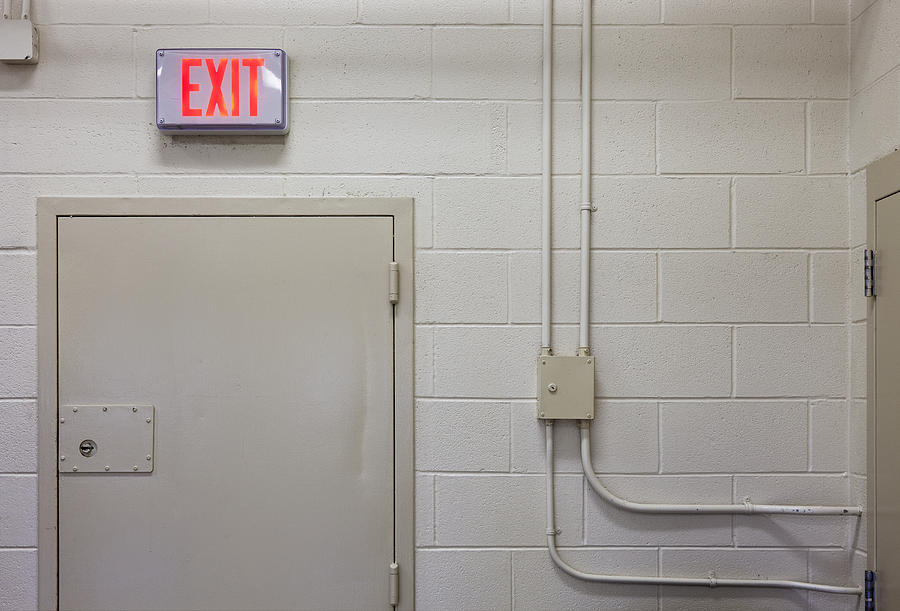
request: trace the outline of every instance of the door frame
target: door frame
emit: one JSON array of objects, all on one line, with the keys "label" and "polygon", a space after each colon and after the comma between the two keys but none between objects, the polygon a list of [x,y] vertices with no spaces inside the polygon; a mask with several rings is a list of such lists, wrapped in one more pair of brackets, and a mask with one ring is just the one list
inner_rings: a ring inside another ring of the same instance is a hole
[{"label": "door frame", "polygon": [[[876,324],[875,311],[877,297],[867,298],[866,321],[867,353],[866,357],[867,371],[866,390],[867,412],[867,471],[866,475],[867,497],[867,566],[869,570],[877,570],[876,539],[877,524],[875,511],[876,485],[876,408],[875,345]],[[900,151],[896,151],[866,166],[866,248],[877,250],[876,237],[876,202],[900,191]],[[877,286],[877,252],[875,281]],[[861,285],[851,290],[864,290]]]},{"label": "door frame", "polygon": [[[414,489],[414,352],[413,198],[302,198],[280,197],[243,198],[203,197],[40,197],[37,202],[38,324],[38,604],[40,609],[58,609],[58,497],[57,428],[58,408],[57,379],[58,369],[57,232],[58,218],[76,216],[189,216],[244,216],[248,217],[279,216],[369,216],[392,217],[394,259],[399,265],[400,298],[394,309],[394,529],[395,561],[400,567],[400,592],[398,609],[414,609],[414,542],[415,524]],[[385,300],[388,296],[389,270],[385,268]],[[388,579],[389,564],[386,558],[384,576]]]}]

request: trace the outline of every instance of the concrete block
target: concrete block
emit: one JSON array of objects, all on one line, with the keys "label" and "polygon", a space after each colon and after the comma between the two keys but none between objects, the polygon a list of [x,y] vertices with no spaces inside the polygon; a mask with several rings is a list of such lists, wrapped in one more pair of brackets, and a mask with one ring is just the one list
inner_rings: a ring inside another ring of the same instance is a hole
[{"label": "concrete block", "polygon": [[407,24],[500,24],[508,22],[508,8],[506,0],[482,0],[475,2],[468,0],[359,0],[359,22],[364,23]]},{"label": "concrete block", "polygon": [[666,326],[625,326],[621,327],[600,327],[593,330],[592,344],[597,363],[596,393],[603,397],[704,397],[727,396],[730,392],[731,380],[731,346],[729,329],[720,327]]},{"label": "concrete block", "polygon": [[31,398],[36,396],[37,384],[36,376],[37,362],[36,339],[36,327],[0,327],[0,398]]},{"label": "concrete block", "polygon": [[0,575],[3,575],[3,586],[0,590],[0,608],[13,610],[37,608],[37,549],[0,549]]},{"label": "concrete block", "polygon": [[847,24],[849,21],[849,14],[850,0],[813,0],[813,22],[819,24]]},{"label": "concrete block", "polygon": [[855,398],[865,398],[867,395],[867,332],[865,323],[855,323],[851,325],[850,338],[850,372],[851,396]]},{"label": "concrete block", "polygon": [[841,397],[845,395],[847,379],[846,332],[843,326],[756,326],[752,327],[736,327],[734,331],[735,351],[735,396],[765,397],[788,396]]},{"label": "concrete block", "polygon": [[477,611],[485,609],[511,609],[511,552],[498,550],[419,550],[416,555],[416,608],[439,611],[453,609]]},{"label": "concrete block", "polygon": [[[43,24],[57,23],[72,24],[169,24],[173,23],[184,24],[188,23],[203,24],[208,23],[209,11],[208,3],[200,2],[186,3],[180,0],[132,0],[126,3],[119,0],[91,0],[91,2],[57,2],[33,4],[35,22]],[[41,62],[43,64],[43,41],[42,39]]]},{"label": "concrete block", "polygon": [[804,0],[731,0],[724,2],[717,0],[665,0],[664,5],[664,22],[669,23],[685,23],[689,24],[704,23],[739,24],[777,24],[808,23],[810,16],[809,3]]},{"label": "concrete block", "polygon": [[[691,576],[706,577],[711,570],[715,570],[717,577],[756,579],[760,578],[806,580],[807,570],[807,550],[762,550],[721,548],[723,549],[660,549],[660,564],[661,574],[667,576]],[[806,609],[806,593],[801,591],[760,588],[716,588],[712,591],[708,588],[664,587],[660,589],[660,608],[665,611],[672,611],[688,609],[700,611],[720,611],[724,609],[739,611],[755,611],[761,609],[777,609],[781,611],[802,611]]]},{"label": "concrete block", "polygon": [[[647,322],[656,320],[656,255],[652,253],[633,253],[617,251],[595,252],[591,255],[591,320],[595,322]],[[530,251],[511,254],[509,258],[510,288],[509,313],[511,322],[540,322],[540,288],[541,282],[540,253]],[[553,253],[553,302],[551,308],[555,322],[577,323],[579,317],[580,269],[580,256],[578,252],[566,251]]]},{"label": "concrete block", "polygon": [[[433,89],[435,98],[503,99],[540,99],[542,78],[542,28],[454,27],[439,27],[434,30]],[[574,99],[580,97],[580,31],[555,27],[553,63],[554,98],[559,99]]]},{"label": "concrete block", "polygon": [[855,19],[878,0],[850,0],[850,9],[851,19]]},{"label": "concrete block", "polygon": [[887,75],[866,89],[851,97],[850,104],[850,170],[855,171],[863,168],[868,164],[894,151],[900,141],[900,65]]},{"label": "concrete block", "polygon": [[680,252],[660,254],[660,274],[661,316],[663,321],[684,322],[793,322],[806,321],[808,316],[807,257],[806,253],[744,252]]},{"label": "concrete block", "polygon": [[853,174],[850,180],[850,247],[856,247],[865,245],[867,238],[867,194],[866,171],[864,169]]},{"label": "concrete block", "polygon": [[730,99],[731,79],[731,35],[729,27],[642,27],[599,28],[594,30],[593,50],[595,57],[593,64],[593,97],[599,99],[667,99]]},{"label": "concrete block", "polygon": [[536,360],[539,346],[540,334],[538,327],[476,327],[453,326],[435,328],[434,347],[435,395],[449,397],[518,398],[535,397]]},{"label": "concrete block", "polygon": [[660,470],[667,473],[692,472],[734,472],[805,471],[807,467],[807,444],[808,432],[806,403],[801,401],[783,402],[712,402],[660,403]]},{"label": "concrete block", "polygon": [[[657,473],[659,461],[656,402],[599,401],[596,406],[595,417],[591,427],[593,462],[596,473]],[[534,403],[512,404],[511,421],[511,450],[512,468],[514,472],[545,473],[545,427],[535,416]],[[556,472],[582,473],[580,457],[580,433],[574,422],[560,422],[555,425],[554,441],[556,449]]]},{"label": "concrete block", "polygon": [[[598,174],[646,174],[655,172],[654,144],[655,138],[655,115],[653,104],[647,103],[594,103],[592,122],[592,139],[595,144],[592,159],[592,172]],[[519,103],[509,105],[509,149],[508,172],[538,174],[541,170],[541,116],[539,104]],[[553,171],[557,173],[580,173],[580,108],[578,103],[563,102],[554,105]]]},{"label": "concrete block", "polygon": [[0,247],[34,247],[36,243],[36,198],[40,196],[77,194],[82,196],[89,195],[117,195],[132,194],[136,192],[135,178],[128,176],[60,176],[38,175],[0,175]]},{"label": "concrete block", "polygon": [[[516,550],[512,552],[513,558],[512,575],[516,609],[548,610],[553,609],[611,609],[635,611],[656,611],[657,598],[655,586],[635,586],[589,583],[570,577],[557,568],[545,550]],[[560,551],[564,560],[579,569],[595,573],[629,575],[655,576],[657,568],[657,554],[655,549],[613,549],[589,550],[577,549]]]},{"label": "concrete block", "polygon": [[421,547],[431,546],[434,542],[434,476],[429,474],[421,474],[417,473],[415,479],[416,546]]},{"label": "concrete block", "polygon": [[289,0],[267,0],[263,3],[249,2],[238,0],[211,0],[209,6],[211,23],[256,24],[316,24],[326,25],[355,23],[357,16],[357,4],[355,0],[304,0],[300,2]]},{"label": "concrete block", "polygon": [[847,179],[843,177],[799,177],[746,177],[736,178],[734,187],[735,209],[735,240],[738,247],[815,248],[845,248],[847,244]]},{"label": "concrete block", "polygon": [[863,507],[863,515],[861,516],[850,525],[851,533],[850,547],[862,551],[867,551],[867,521],[868,523],[867,510],[868,503],[867,494],[867,480],[865,476],[850,475],[850,503],[856,505]]},{"label": "concrete block", "polygon": [[0,480],[0,547],[35,547],[37,543],[37,477],[32,475],[1,475]]},{"label": "concrete block", "polygon": [[288,196],[315,197],[414,197],[415,248],[430,248],[432,244],[432,198],[433,179],[426,177],[386,176],[287,176],[284,180],[284,194]]},{"label": "concrete block", "polygon": [[487,323],[508,322],[508,282],[507,255],[499,253],[435,252],[419,251],[416,261],[416,322],[458,323]]},{"label": "concrete block", "polygon": [[804,107],[798,102],[760,101],[737,102],[663,103],[658,106],[658,148],[659,170],[663,173],[782,173],[802,171],[805,167]]},{"label": "concrete block", "polygon": [[434,329],[430,327],[417,326],[415,330],[414,346],[415,352],[415,396],[431,396],[434,392]]},{"label": "concrete block", "polygon": [[[597,495],[589,486],[585,483],[585,540],[590,545],[639,546],[682,545],[731,545],[731,516],[655,515],[630,512],[615,508]],[[730,477],[662,477],[646,476],[640,477],[604,476],[601,481],[617,496],[637,502],[702,503],[730,502]]]},{"label": "concrete block", "polygon": [[291,59],[290,87],[292,97],[311,98],[402,98],[429,97],[431,90],[431,31],[423,27],[362,27],[333,28],[304,27],[286,29],[284,36],[284,49]]},{"label": "concrete block", "polygon": [[[58,98],[81,97],[132,97],[134,93],[134,67],[132,49],[132,29],[128,27],[88,26],[39,26],[40,66],[0,64],[0,97],[47,97]],[[6,120],[12,123],[23,120],[28,114],[17,118],[10,117]]]},{"label": "concrete block", "polygon": [[726,247],[730,245],[729,213],[730,181],[724,178],[611,177],[600,177],[593,180],[593,199],[598,211],[592,216],[594,227],[592,238],[594,247],[607,248],[705,248]]},{"label": "concrete block", "polygon": [[828,173],[846,173],[848,169],[848,154],[849,106],[848,102],[842,101],[812,101],[807,104],[807,150],[808,171],[813,174]]},{"label": "concrete block", "polygon": [[846,401],[820,400],[810,402],[809,420],[810,432],[810,470],[817,471],[843,472],[847,470],[848,434],[848,410]]},{"label": "concrete block", "polygon": [[35,324],[37,301],[36,277],[37,269],[35,252],[12,252],[4,255],[0,250],[0,324]]},{"label": "concrete block", "polygon": [[539,179],[529,178],[485,177],[437,177],[434,183],[434,246],[441,248],[535,248],[540,244],[541,200]]},{"label": "concrete block", "polygon": [[34,473],[37,468],[37,413],[35,401],[0,401],[0,447],[5,448],[0,457],[0,473]]},{"label": "concrete block", "polygon": [[233,196],[238,197],[255,196],[284,196],[284,180],[283,176],[248,176],[244,175],[198,176],[145,175],[137,177],[137,190],[139,194],[151,196]]},{"label": "concrete block", "polygon": [[883,0],[872,4],[870,8],[853,20],[850,26],[850,34],[852,43],[850,81],[850,91],[856,93],[871,85],[884,75],[893,70],[900,64],[900,42],[896,29],[900,21],[900,4],[891,0]]},{"label": "concrete block", "polygon": [[[616,1],[596,2],[592,4],[593,11],[592,20],[593,25],[628,24],[641,24],[660,23],[660,0],[617,0]],[[511,15],[513,23],[541,24],[543,16],[543,9],[541,0],[511,0]],[[554,0],[554,24],[582,24],[583,9],[580,0]]]},{"label": "concrete block", "polygon": [[493,471],[508,472],[510,468],[510,407],[509,403],[424,401],[417,402],[416,415],[416,468],[422,471]]},{"label": "concrete block", "polygon": [[[546,542],[546,501],[545,477],[541,475],[451,476],[437,475],[436,480],[436,543],[441,546],[544,546]],[[559,545],[574,545],[582,543],[582,500],[581,477],[562,475],[555,478],[557,526],[563,531],[559,538]]]},{"label": "concrete block", "polygon": [[849,48],[846,26],[741,26],[734,29],[734,96],[741,98],[841,98],[848,96]]},{"label": "concrete block", "polygon": [[852,293],[852,288],[849,284],[850,271],[849,266],[849,255],[845,252],[831,253],[811,253],[810,258],[810,272],[811,300],[810,313],[812,322],[825,323],[833,323],[846,322],[848,315],[848,293]]}]

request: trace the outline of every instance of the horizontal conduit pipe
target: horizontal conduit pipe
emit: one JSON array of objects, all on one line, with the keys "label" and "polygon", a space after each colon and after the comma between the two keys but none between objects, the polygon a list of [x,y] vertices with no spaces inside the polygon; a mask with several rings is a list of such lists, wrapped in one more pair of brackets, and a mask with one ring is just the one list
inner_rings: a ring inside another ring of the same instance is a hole
[{"label": "horizontal conduit pipe", "polygon": [[610,504],[627,511],[654,514],[785,514],[831,516],[839,515],[858,516],[862,514],[862,508],[858,506],[816,506],[753,504],[748,501],[740,504],[674,504],[633,502],[617,496],[604,486],[594,470],[591,458],[591,435],[588,421],[578,421],[581,437],[581,454],[583,471],[590,485],[597,494]]},{"label": "horizontal conduit pipe", "polygon": [[717,578],[714,573],[705,578],[651,577],[596,574],[582,571],[573,567],[562,559],[556,546],[556,537],[553,475],[554,469],[553,430],[553,421],[546,421],[545,432],[546,451],[547,531],[547,542],[550,555],[554,563],[568,575],[586,581],[600,583],[638,585],[724,587],[750,587],[792,589],[861,596],[862,591],[861,587],[848,587],[789,580]]}]

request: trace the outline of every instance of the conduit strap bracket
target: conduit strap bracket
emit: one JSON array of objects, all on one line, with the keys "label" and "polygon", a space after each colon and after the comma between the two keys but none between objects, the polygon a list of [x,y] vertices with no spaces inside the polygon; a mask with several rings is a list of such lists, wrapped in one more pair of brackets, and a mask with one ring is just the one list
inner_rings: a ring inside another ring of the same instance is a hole
[{"label": "conduit strap bracket", "polygon": [[717,587],[717,578],[715,570],[710,570],[708,576],[708,587],[713,588]]},{"label": "conduit strap bracket", "polygon": [[592,204],[592,202],[582,202],[580,206],[580,210],[585,211],[591,212],[595,212],[597,211],[597,207]]}]

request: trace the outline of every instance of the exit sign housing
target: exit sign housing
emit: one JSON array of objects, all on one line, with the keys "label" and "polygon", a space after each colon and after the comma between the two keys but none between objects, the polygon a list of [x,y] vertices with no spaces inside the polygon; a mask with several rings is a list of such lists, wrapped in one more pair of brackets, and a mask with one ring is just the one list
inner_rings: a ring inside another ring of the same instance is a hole
[{"label": "exit sign housing", "polygon": [[183,49],[157,49],[156,54],[156,126],[163,132],[182,134],[286,134],[289,130],[288,69],[287,56],[282,49],[217,48]]}]

